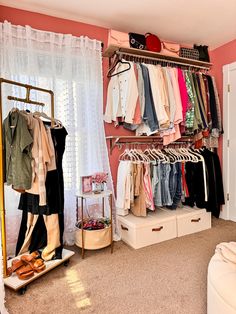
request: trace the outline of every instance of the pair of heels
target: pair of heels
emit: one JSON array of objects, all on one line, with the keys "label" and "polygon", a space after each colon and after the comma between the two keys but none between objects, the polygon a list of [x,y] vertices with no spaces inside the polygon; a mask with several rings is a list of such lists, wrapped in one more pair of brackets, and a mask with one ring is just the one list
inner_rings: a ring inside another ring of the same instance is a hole
[{"label": "pair of heels", "polygon": [[39,273],[44,270],[46,266],[44,262],[40,257],[39,253],[37,251],[27,255],[22,255],[20,259],[16,259],[12,261],[12,264],[10,268],[8,268],[8,271],[12,273],[15,272],[19,279],[24,280],[26,280],[34,276],[34,272]]}]

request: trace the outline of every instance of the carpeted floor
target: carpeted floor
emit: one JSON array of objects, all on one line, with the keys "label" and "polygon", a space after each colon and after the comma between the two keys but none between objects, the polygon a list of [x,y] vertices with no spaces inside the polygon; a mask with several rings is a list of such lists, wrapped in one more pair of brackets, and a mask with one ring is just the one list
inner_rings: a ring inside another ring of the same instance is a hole
[{"label": "carpeted floor", "polygon": [[22,296],[6,288],[6,304],[10,314],[22,313],[53,314],[99,313],[103,314],[110,313],[143,313],[172,314],[206,314],[207,278],[207,266],[217,243],[225,241],[236,241],[236,223],[214,219],[212,229],[175,239],[137,250],[132,249],[121,241],[114,244],[114,253],[110,254],[110,248],[96,251],[86,251],[85,259],[81,260],[81,253],[77,246],[73,248],[76,252],[68,267],[60,266],[29,285],[27,292]]}]

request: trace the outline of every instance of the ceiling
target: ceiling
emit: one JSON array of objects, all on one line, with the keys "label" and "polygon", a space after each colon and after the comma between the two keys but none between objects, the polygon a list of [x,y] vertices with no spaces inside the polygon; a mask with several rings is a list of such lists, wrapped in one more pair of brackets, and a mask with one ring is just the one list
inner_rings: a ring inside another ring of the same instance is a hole
[{"label": "ceiling", "polygon": [[101,26],[127,32],[131,31],[141,33],[152,32],[159,36],[160,38],[181,43],[191,44],[195,43],[200,44],[207,44],[212,49],[222,45],[236,38],[236,0],[142,0],[121,0],[117,1],[105,0],[68,0],[64,1],[52,0],[0,0],[0,4],[8,6],[54,16]]}]

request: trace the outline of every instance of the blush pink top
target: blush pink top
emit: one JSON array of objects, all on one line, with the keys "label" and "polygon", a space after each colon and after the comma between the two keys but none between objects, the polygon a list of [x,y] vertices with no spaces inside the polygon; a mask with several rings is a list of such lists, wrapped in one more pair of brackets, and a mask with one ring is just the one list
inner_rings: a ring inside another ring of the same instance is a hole
[{"label": "blush pink top", "polygon": [[[141,112],[140,99],[138,95],[137,99],[134,115],[133,120],[133,124],[141,124],[142,122]],[[134,64],[134,70],[136,79],[138,82],[138,72],[136,64]]]}]

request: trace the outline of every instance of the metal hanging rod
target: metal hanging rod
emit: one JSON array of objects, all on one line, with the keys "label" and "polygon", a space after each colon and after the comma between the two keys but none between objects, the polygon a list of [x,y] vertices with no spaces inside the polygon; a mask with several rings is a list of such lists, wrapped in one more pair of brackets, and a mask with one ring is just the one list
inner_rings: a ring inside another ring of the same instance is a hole
[{"label": "metal hanging rod", "polygon": [[14,100],[14,101],[26,103],[35,105],[44,106],[45,106],[45,104],[41,102],[34,101],[29,99],[29,100],[26,98],[21,98],[10,96],[6,97],[10,100]]},{"label": "metal hanging rod", "polygon": [[[163,146],[163,138],[159,136],[107,136],[106,138],[109,142],[109,150],[111,155],[113,150],[116,146],[127,144],[135,144],[139,143],[139,145],[159,144]],[[176,144],[181,144],[192,143],[192,138],[187,136],[183,136],[178,140],[174,142],[171,143],[171,145]]]},{"label": "metal hanging rod", "polygon": [[111,62],[111,58],[115,56],[116,55],[129,56],[141,59],[151,60],[153,61],[170,63],[178,65],[190,67],[198,69],[203,69],[208,70],[212,67],[212,63],[206,62],[203,61],[190,59],[177,56],[170,56],[155,52],[145,50],[141,50],[133,48],[121,47],[113,45],[109,45],[102,55],[105,57],[109,57],[109,61]]},{"label": "metal hanging rod", "polygon": [[135,55],[131,53],[125,53],[120,51],[116,51],[115,54],[124,58],[126,57],[124,56],[128,56],[143,60],[149,60],[153,61],[160,62],[170,63],[187,67],[191,67],[199,69],[209,70],[209,66],[196,65],[188,63],[184,63],[179,61],[161,58],[145,56],[137,55]]}]

